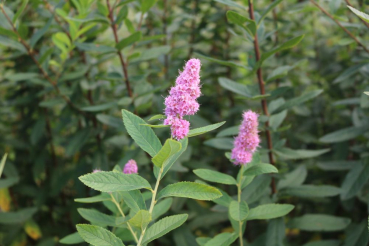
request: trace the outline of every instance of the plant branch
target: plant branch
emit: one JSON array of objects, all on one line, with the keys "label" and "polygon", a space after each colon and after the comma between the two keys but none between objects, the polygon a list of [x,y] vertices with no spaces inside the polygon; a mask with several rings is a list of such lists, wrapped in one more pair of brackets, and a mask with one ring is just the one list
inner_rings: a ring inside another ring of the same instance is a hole
[{"label": "plant branch", "polygon": [[[111,199],[112,197],[112,202],[115,204],[123,218],[125,218],[126,217],[119,204],[115,199],[113,195],[110,192]],[[129,222],[127,222],[128,229],[129,229],[134,238],[136,243],[137,243],[138,239]]]},{"label": "plant branch", "polygon": [[20,35],[9,17],[6,13],[4,9],[3,4],[0,4],[0,8],[3,14],[12,28],[12,31],[17,35],[19,42],[23,45],[26,50],[28,54],[34,62],[46,80],[53,86],[56,91],[58,95],[62,97],[70,107],[77,111],[81,114],[85,116],[86,116],[85,112],[81,111],[78,107],[74,105],[72,101],[66,96],[61,93],[56,81],[51,78],[48,74],[42,67],[40,63],[37,60],[34,55],[35,54],[33,50],[25,41]]},{"label": "plant branch", "polygon": [[[242,189],[243,177],[244,165],[241,165],[241,167],[239,179],[239,183],[237,184],[238,198],[238,203],[241,203],[241,197]],[[240,246],[243,246],[243,234],[242,230],[243,222],[241,221],[239,221],[239,236]]]},{"label": "plant branch", "polygon": [[[163,167],[161,167],[161,168],[158,175],[154,190],[151,192],[153,193],[149,210],[149,212],[152,216],[152,212],[157,201],[156,202],[156,197],[158,190],[159,185],[161,178],[161,176],[163,172]],[[142,241],[146,231],[147,227],[147,225],[142,231],[142,232],[138,241],[137,246],[141,246],[142,245]]]},{"label": "plant branch", "polygon": [[[118,56],[120,61],[123,73],[125,77],[125,82],[128,93],[131,98],[133,98],[133,96],[132,92],[128,75],[127,65],[124,60],[124,58],[121,52],[122,51],[117,51]],[[117,26],[115,23],[113,15],[113,11],[110,5],[109,0],[106,0],[107,5],[109,13],[108,15],[113,33],[116,45],[119,41],[117,31]]]},{"label": "plant branch", "polygon": [[[272,147],[273,149],[271,134],[269,128],[269,120],[265,122],[265,132],[266,134],[268,151],[269,161],[272,165],[275,165],[274,156],[273,158]],[[257,75],[259,86],[261,96],[265,94],[265,85],[262,74],[262,70],[260,66],[257,71]],[[255,33],[254,42],[255,58],[257,63],[260,59],[261,55],[259,46],[257,33]],[[249,11],[250,19],[255,20],[254,11],[253,0],[249,0]],[[266,116],[269,116],[268,108],[266,99],[262,99],[261,103],[262,105],[263,111]],[[275,180],[273,176],[272,178],[271,186],[272,190],[272,194],[276,194],[276,189]]]},{"label": "plant branch", "polygon": [[331,19],[343,30],[360,46],[368,53],[369,53],[369,49],[360,41],[346,28],[330,14],[317,3],[313,0],[311,0],[309,1],[321,10],[321,11]]}]

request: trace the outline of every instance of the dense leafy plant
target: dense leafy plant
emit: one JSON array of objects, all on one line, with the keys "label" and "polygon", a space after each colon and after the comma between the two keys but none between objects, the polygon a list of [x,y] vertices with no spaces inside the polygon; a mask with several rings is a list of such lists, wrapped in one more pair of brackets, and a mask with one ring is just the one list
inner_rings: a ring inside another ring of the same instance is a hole
[{"label": "dense leafy plant", "polygon": [[[142,241],[169,218],[174,225],[166,235],[156,233],[149,245],[225,245],[282,246],[365,246],[369,242],[368,223],[369,180],[368,143],[368,93],[368,42],[367,1],[331,0],[259,0],[202,0],[184,1],[162,0],[52,0],[2,0],[0,4],[0,92],[2,100],[0,127],[1,155],[8,154],[0,166],[0,245],[55,245],[59,243],[80,244],[89,232],[99,232],[117,244],[136,244],[134,235]],[[164,99],[184,62],[194,57],[202,61],[201,84],[202,96],[197,99],[202,108],[196,115],[182,116],[156,124],[155,120],[165,119]],[[233,165],[234,138],[239,132],[240,114],[250,109],[259,114],[260,145],[247,166]],[[176,184],[208,185],[204,181],[212,182],[211,190],[219,190],[223,195],[211,201],[174,197],[163,197],[150,209],[152,201],[158,200],[160,192]],[[180,144],[178,158],[162,176],[154,200],[155,186],[160,169],[156,155]],[[115,185],[89,188],[84,185],[85,179],[104,179],[111,176],[130,181],[137,186]],[[156,134],[154,149],[143,147],[146,141],[137,141],[128,125],[138,127],[139,133]],[[202,132],[201,127],[211,126],[214,131],[223,121],[227,121],[215,135],[211,132],[194,138],[182,137],[188,131],[194,135]],[[124,167],[132,158],[137,162],[139,175],[121,173]],[[169,124],[172,131],[180,130],[168,140]],[[95,168],[103,171],[90,174]]]}]

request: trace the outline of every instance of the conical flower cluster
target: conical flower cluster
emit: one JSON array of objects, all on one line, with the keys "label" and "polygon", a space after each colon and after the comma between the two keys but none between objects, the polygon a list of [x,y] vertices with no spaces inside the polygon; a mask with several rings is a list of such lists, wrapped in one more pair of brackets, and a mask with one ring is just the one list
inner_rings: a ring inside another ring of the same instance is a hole
[{"label": "conical flower cluster", "polygon": [[138,173],[138,169],[137,164],[135,160],[132,159],[128,161],[125,165],[123,171],[124,174],[136,174]]},{"label": "conical flower cluster", "polygon": [[170,125],[171,127],[172,137],[178,140],[182,139],[188,135],[190,123],[186,120],[183,119],[183,116],[189,115],[193,115],[199,110],[199,105],[196,99],[201,95],[200,86],[200,73],[201,63],[199,59],[190,59],[186,64],[183,71],[179,75],[176,80],[176,85],[172,87],[169,93],[169,96],[165,98],[165,114],[167,117],[164,121],[164,125]]},{"label": "conical flower cluster", "polygon": [[259,146],[260,140],[258,133],[258,114],[250,110],[243,113],[243,120],[239,130],[239,135],[235,139],[231,157],[236,165],[244,165],[252,161],[252,157],[258,146]]}]

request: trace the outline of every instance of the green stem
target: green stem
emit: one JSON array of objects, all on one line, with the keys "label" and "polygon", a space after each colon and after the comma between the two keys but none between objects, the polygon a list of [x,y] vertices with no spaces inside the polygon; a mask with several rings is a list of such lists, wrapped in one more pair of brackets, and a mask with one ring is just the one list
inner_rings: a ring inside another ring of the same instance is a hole
[{"label": "green stem", "polygon": [[[153,193],[149,210],[149,214],[150,212],[151,216],[155,205],[157,201],[156,202],[156,197],[159,185],[161,178],[161,176],[163,172],[163,168],[162,166],[158,175],[155,187],[153,191],[151,192]],[[145,228],[143,228],[142,232],[138,241],[137,246],[141,246],[142,245],[142,241],[146,231],[147,227],[146,225]]]},{"label": "green stem", "polygon": [[[238,191],[238,203],[241,203],[242,184],[243,178],[243,172],[244,167],[245,166],[241,165],[241,169],[240,172],[241,172],[239,177],[239,181],[237,185]],[[239,221],[239,236],[240,246],[243,246],[243,234],[242,230],[243,222],[241,221]]]},{"label": "green stem", "polygon": [[[125,219],[125,215],[120,206],[118,202],[117,202],[112,194],[110,194],[111,198],[112,198],[112,202],[115,204],[119,211],[123,218],[124,217]],[[129,222],[127,222],[128,229],[129,229],[135,240],[136,243],[138,241],[138,239]]]}]

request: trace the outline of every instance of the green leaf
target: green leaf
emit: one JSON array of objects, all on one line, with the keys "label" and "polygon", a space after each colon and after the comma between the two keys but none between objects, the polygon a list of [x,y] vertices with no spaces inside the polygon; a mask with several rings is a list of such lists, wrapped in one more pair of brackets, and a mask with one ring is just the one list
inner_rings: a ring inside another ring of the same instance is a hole
[{"label": "green leaf", "polygon": [[114,172],[106,172],[103,171],[95,173],[87,174],[79,177],[80,180],[87,186],[98,191],[107,192],[126,191],[135,190],[143,188],[147,189],[151,189],[151,187],[147,180],[138,175],[134,174],[126,174]]},{"label": "green leaf", "polygon": [[120,118],[104,114],[97,114],[96,117],[96,119],[102,123],[107,125],[110,126],[120,129],[121,128],[123,128],[123,124]]},{"label": "green leaf", "polygon": [[154,6],[157,0],[141,0],[141,12],[145,13],[146,12],[152,7]]},{"label": "green leaf", "polygon": [[354,76],[361,68],[367,64],[368,63],[361,63],[350,67],[343,71],[333,82],[333,84],[334,84],[346,81],[348,79]]},{"label": "green leaf", "polygon": [[269,51],[262,54],[261,58],[258,62],[256,66],[255,65],[254,70],[257,70],[262,64],[266,59],[278,52],[288,49],[292,48],[298,44],[304,37],[304,35],[300,35],[300,36],[293,38],[287,41],[281,45]]},{"label": "green leaf", "polygon": [[225,121],[222,122],[210,125],[203,127],[197,128],[190,130],[187,136],[188,138],[191,137],[203,134],[210,131],[214,130],[218,128],[227,122]]},{"label": "green leaf", "polygon": [[247,220],[257,220],[272,219],[284,216],[294,209],[294,206],[289,204],[266,204],[264,205],[260,205],[254,208],[250,209],[249,214],[247,218]]},{"label": "green leaf", "polygon": [[241,68],[246,70],[250,70],[250,68],[246,66],[236,62],[230,61],[226,61],[217,59],[203,55],[199,53],[195,53],[196,56],[200,58],[208,60],[208,61],[223,65],[237,68]]},{"label": "green leaf", "polygon": [[112,47],[100,44],[92,43],[81,43],[77,42],[75,43],[74,43],[80,50],[90,52],[110,53],[116,52],[116,49]]},{"label": "green leaf", "polygon": [[346,176],[342,184],[342,188],[341,199],[345,200],[349,199],[353,197],[358,193],[368,180],[369,178],[369,158],[367,158],[363,160],[363,164],[361,165],[355,165]]},{"label": "green leaf", "polygon": [[249,208],[246,202],[244,201],[239,202],[237,201],[232,201],[229,206],[229,213],[232,219],[236,220],[237,221],[245,221],[248,216],[249,212]]},{"label": "green leaf", "polygon": [[274,9],[277,5],[283,1],[284,0],[275,0],[277,1],[273,1],[266,9],[261,15],[261,17],[259,19],[257,24],[260,25],[260,24],[264,19],[269,12]]},{"label": "green leaf", "polygon": [[18,37],[14,31],[6,29],[0,26],[0,35],[3,35],[8,36],[12,38],[17,39]]},{"label": "green leaf", "polygon": [[[188,144],[188,138],[185,138],[179,141],[181,143],[182,147],[180,151],[170,157],[166,163],[163,167],[163,171],[161,176],[161,180],[170,169],[180,156],[186,151]],[[160,169],[159,167],[155,166],[154,167],[154,171],[155,177],[159,177],[158,176]]]},{"label": "green leaf", "polygon": [[351,221],[349,218],[339,217],[323,214],[306,214],[301,217],[294,218],[288,223],[288,227],[290,228],[294,228],[306,231],[339,231],[343,230],[349,225]]},{"label": "green leaf", "polygon": [[180,142],[174,140],[168,139],[165,143],[164,145],[158,153],[152,158],[152,162],[158,167],[160,168],[164,165],[165,166],[172,157],[180,151],[182,147]]},{"label": "green leaf", "polygon": [[66,236],[59,240],[59,243],[64,244],[69,244],[67,245],[75,244],[79,244],[85,241],[81,238],[81,237],[78,232],[76,232],[71,234],[70,234]]},{"label": "green leaf", "polygon": [[226,174],[221,173],[217,171],[214,171],[206,169],[197,169],[193,171],[197,176],[205,180],[212,182],[220,183],[222,184],[235,185],[237,184],[236,180],[231,176]]},{"label": "green leaf", "polygon": [[328,185],[301,185],[299,186],[287,187],[281,192],[284,196],[285,195],[309,198],[312,197],[312,198],[317,197],[330,197],[338,195],[341,193],[341,189],[337,187]]},{"label": "green leaf", "polygon": [[287,101],[282,105],[276,109],[269,113],[273,114],[276,114],[301,104],[316,97],[322,93],[324,91],[322,90],[315,90],[303,94],[300,96]]},{"label": "green leaf", "polygon": [[[255,36],[256,31],[257,29],[255,21],[248,18],[233,11],[227,11],[226,15],[229,22],[233,23],[241,27],[247,31],[251,36]],[[249,24],[246,24],[247,23]]]},{"label": "green leaf", "polygon": [[278,219],[273,219],[268,222],[268,225],[266,235],[266,244],[264,245],[271,246],[284,246],[284,244],[283,242],[286,235],[285,230],[285,226],[284,219],[282,218],[276,218]]},{"label": "green leaf", "polygon": [[325,135],[318,140],[322,142],[325,143],[335,143],[350,140],[355,138],[361,135],[369,129],[368,126],[364,126],[360,127],[350,127],[339,130]]},{"label": "green leaf", "polygon": [[7,155],[9,154],[5,153],[2,158],[0,164],[0,178],[2,174],[4,169],[7,157]]},{"label": "green leaf", "polygon": [[149,211],[145,210],[139,210],[129,221],[130,224],[135,227],[140,228],[144,228],[150,223],[151,219],[151,215]]},{"label": "green leaf", "polygon": [[213,200],[222,196],[221,192],[217,189],[213,187],[203,184],[191,182],[179,182],[167,186],[159,192],[158,197],[158,199],[166,197],[174,196],[175,197],[183,197],[190,198],[198,200]]},{"label": "green leaf", "polygon": [[230,127],[223,130],[219,132],[216,136],[217,138],[229,136],[233,136],[238,135],[239,131],[239,127],[241,126],[232,126],[234,127]]},{"label": "green leaf", "polygon": [[144,245],[156,239],[161,237],[171,231],[179,227],[180,226],[187,220],[188,216],[187,214],[178,214],[180,215],[175,215],[166,217],[160,220],[151,226],[147,231],[144,236],[142,244]]},{"label": "green leaf", "polygon": [[307,175],[307,170],[305,166],[306,165],[301,165],[292,171],[284,175],[285,176],[281,179],[280,180],[277,185],[278,189],[282,189],[286,187],[297,186],[301,185],[305,180]]},{"label": "green leaf", "polygon": [[337,246],[341,245],[339,240],[322,240],[320,241],[315,241],[304,244],[303,246]]},{"label": "green leaf", "polygon": [[156,220],[158,218],[162,215],[166,213],[170,208],[172,204],[173,200],[172,198],[168,198],[161,201],[155,205],[152,214],[152,220]]},{"label": "green leaf", "polygon": [[245,8],[241,5],[240,5],[237,3],[233,1],[229,0],[215,0],[215,1],[226,5],[232,7],[241,8],[239,9],[245,10]]},{"label": "green leaf", "polygon": [[15,184],[19,182],[19,178],[17,177],[9,177],[11,178],[1,179],[0,180],[0,189],[7,188],[14,185]]},{"label": "green leaf", "polygon": [[145,126],[153,128],[167,128],[171,126],[169,125],[156,125],[146,124],[142,124],[142,126]]},{"label": "green leaf", "polygon": [[293,67],[291,66],[280,66],[282,67],[278,67],[271,72],[268,76],[266,82],[268,82],[285,77],[292,68],[293,70]]},{"label": "green leaf", "polygon": [[[134,62],[140,62],[158,58],[158,57],[169,53],[171,49],[171,46],[167,45],[163,46],[161,46],[153,48],[146,49],[142,51],[141,55],[137,58],[131,61]],[[128,20],[127,18],[126,20]]]},{"label": "green leaf", "polygon": [[15,24],[15,23],[19,17],[23,12],[27,6],[28,2],[28,0],[22,0],[22,3],[20,7],[19,7],[12,20],[13,24]]},{"label": "green leaf", "polygon": [[158,114],[153,116],[147,121],[152,121],[160,119],[162,119],[166,118],[166,116],[162,114]]},{"label": "green leaf", "polygon": [[111,198],[108,194],[104,193],[101,194],[93,197],[84,198],[80,198],[74,199],[75,202],[84,203],[93,203],[107,201],[111,200]]},{"label": "green leaf", "polygon": [[330,171],[336,171],[349,170],[356,166],[357,165],[361,165],[360,162],[361,161],[356,161],[338,160],[334,160],[332,161],[318,161],[317,164],[318,167],[323,170]]},{"label": "green leaf", "polygon": [[19,210],[15,212],[1,212],[0,215],[0,223],[3,224],[21,224],[25,222],[31,218],[36,213],[37,209],[38,208],[24,208],[26,209]]},{"label": "green leaf", "polygon": [[103,111],[114,107],[117,105],[115,102],[110,102],[112,103],[107,103],[99,105],[88,106],[81,108],[82,111],[95,112],[99,111]]},{"label": "green leaf", "polygon": [[155,134],[153,130],[148,127],[140,125],[147,123],[139,117],[133,114],[126,110],[122,110],[123,121],[126,128],[129,134],[135,141],[137,145],[138,145],[151,156],[153,157],[161,150],[162,146],[158,138]]},{"label": "green leaf", "polygon": [[126,205],[130,208],[132,213],[136,213],[140,210],[147,210],[145,202],[141,193],[139,190],[133,190],[131,191],[123,192],[119,193],[123,196],[123,199]]},{"label": "green leaf", "polygon": [[76,226],[79,234],[86,242],[95,246],[124,246],[123,242],[111,232],[101,227],[91,225],[83,224],[79,224]]},{"label": "green leaf", "polygon": [[231,91],[235,93],[246,97],[249,98],[253,97],[252,91],[247,86],[236,82],[229,79],[220,77],[218,80],[219,84],[226,89]]},{"label": "green leaf", "polygon": [[261,174],[270,173],[278,173],[278,169],[274,166],[270,164],[266,164],[262,163],[253,166],[247,169],[244,173],[245,176],[256,176]]},{"label": "green leaf", "polygon": [[227,150],[229,150],[233,148],[233,143],[234,139],[232,138],[212,138],[214,139],[210,139],[204,142],[205,145],[218,149]]},{"label": "green leaf", "polygon": [[78,208],[80,209],[77,209],[79,214],[85,219],[93,224],[94,224],[105,227],[106,226],[116,226],[116,217],[114,216],[107,215],[96,210],[92,209]]},{"label": "green leaf", "polygon": [[[368,225],[366,221],[366,219],[359,224],[354,224],[350,225],[346,232],[346,235],[343,246],[357,246],[368,245],[369,241]],[[337,246],[341,244],[339,244],[333,245],[332,243],[332,246]]]},{"label": "green leaf", "polygon": [[231,245],[237,238],[239,236],[235,233],[224,232],[217,235],[213,238],[207,241],[204,245],[205,246],[227,246]]},{"label": "green leaf", "polygon": [[350,6],[347,6],[351,11],[363,20],[368,23],[369,23],[369,15],[358,10]]},{"label": "green leaf", "polygon": [[330,151],[330,149],[312,150],[307,150],[303,149],[299,150],[295,150],[288,148],[280,148],[282,149],[274,150],[273,150],[276,154],[286,160],[295,159],[303,159],[316,157],[326,153]]},{"label": "green leaf", "polygon": [[119,51],[128,46],[133,44],[133,43],[137,42],[141,39],[142,35],[142,33],[140,32],[135,32],[128,37],[122,40],[117,44],[116,43],[116,47]]}]

